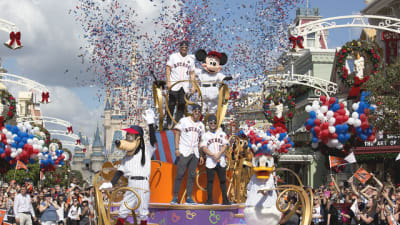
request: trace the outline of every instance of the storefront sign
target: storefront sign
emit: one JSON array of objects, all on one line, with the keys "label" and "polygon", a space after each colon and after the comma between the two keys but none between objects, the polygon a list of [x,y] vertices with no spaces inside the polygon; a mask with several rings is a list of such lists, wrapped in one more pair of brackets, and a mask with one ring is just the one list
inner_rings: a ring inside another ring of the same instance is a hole
[{"label": "storefront sign", "polygon": [[389,146],[400,145],[400,135],[386,134],[385,134],[374,143],[372,142],[364,142],[364,146],[366,147],[381,146]]}]

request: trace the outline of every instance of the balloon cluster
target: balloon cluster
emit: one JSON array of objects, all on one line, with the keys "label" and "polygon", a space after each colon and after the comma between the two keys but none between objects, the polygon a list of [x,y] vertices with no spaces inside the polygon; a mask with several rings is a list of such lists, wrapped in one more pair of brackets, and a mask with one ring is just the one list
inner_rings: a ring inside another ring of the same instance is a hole
[{"label": "balloon cluster", "polygon": [[288,151],[294,150],[294,144],[291,140],[291,138],[287,135],[286,130],[280,127],[274,128],[276,127],[272,127],[266,132],[259,130],[255,130],[251,128],[248,132],[246,132],[249,139],[249,147],[253,152],[257,154],[259,152],[265,153],[271,155],[279,154],[288,153]]},{"label": "balloon cluster", "polygon": [[25,163],[33,163],[39,152],[43,149],[44,141],[36,137],[37,134],[40,134],[40,130],[38,127],[34,127],[28,122],[23,123],[19,123],[16,127],[9,124],[6,124],[5,127],[1,126],[0,129],[0,157],[4,159],[12,165],[16,163],[19,160]]},{"label": "balloon cluster", "polygon": [[361,95],[360,102],[354,103],[352,107],[354,111],[352,114],[352,118],[349,118],[348,124],[354,126],[356,135],[362,140],[365,141],[374,141],[375,139],[375,130],[372,125],[368,120],[368,117],[370,113],[375,111],[375,106],[372,106],[366,99],[369,94],[369,92],[362,92]]},{"label": "balloon cluster", "polygon": [[68,160],[69,156],[67,153],[60,149],[58,149],[59,147],[60,146],[56,143],[50,143],[49,148],[45,147],[42,152],[38,154],[38,155],[41,171],[54,171],[56,166],[59,165],[63,165],[65,164],[64,160]]},{"label": "balloon cluster", "polygon": [[361,102],[353,104],[353,109],[355,110],[350,117],[350,112],[347,108],[347,102],[339,102],[337,98],[333,97],[328,98],[325,96],[321,96],[319,101],[313,101],[312,105],[307,105],[305,109],[309,114],[309,118],[305,121],[305,126],[307,130],[311,131],[312,139],[312,147],[317,148],[320,142],[321,142],[330,148],[342,149],[344,143],[350,139],[352,130],[350,126],[354,126],[357,133],[361,139],[371,141],[375,139],[375,133],[371,126],[366,119],[367,119],[367,113],[374,109],[365,100],[365,96]]}]

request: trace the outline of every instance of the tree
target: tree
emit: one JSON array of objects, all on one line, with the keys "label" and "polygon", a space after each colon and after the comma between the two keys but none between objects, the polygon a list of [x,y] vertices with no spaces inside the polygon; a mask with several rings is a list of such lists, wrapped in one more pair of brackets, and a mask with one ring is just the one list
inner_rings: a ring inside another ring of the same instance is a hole
[{"label": "tree", "polygon": [[399,132],[398,128],[400,124],[400,58],[398,58],[395,63],[388,66],[383,70],[380,71],[376,74],[370,77],[369,81],[365,84],[364,88],[371,93],[369,97],[369,101],[373,104],[377,104],[377,108],[375,113],[371,115],[371,120],[369,121],[374,121],[375,128],[378,130],[383,131],[390,133],[397,133]]},{"label": "tree", "polygon": [[14,180],[14,172],[15,174],[15,179],[17,183],[24,183],[25,179],[27,178],[34,182],[35,184],[39,180],[40,168],[38,163],[36,159],[34,164],[27,164],[28,170],[27,172],[25,169],[20,169],[15,171],[15,166],[8,170],[8,171],[6,174],[6,181],[9,182],[12,180]]}]

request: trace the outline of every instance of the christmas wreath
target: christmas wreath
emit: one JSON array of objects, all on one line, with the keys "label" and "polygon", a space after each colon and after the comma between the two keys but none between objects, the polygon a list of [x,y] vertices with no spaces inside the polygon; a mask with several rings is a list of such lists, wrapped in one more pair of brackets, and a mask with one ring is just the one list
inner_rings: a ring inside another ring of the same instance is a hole
[{"label": "christmas wreath", "polygon": [[51,143],[49,144],[54,143],[58,144],[58,149],[62,149],[63,146],[62,145],[61,141],[58,139],[53,139],[49,142]]},{"label": "christmas wreath", "polygon": [[7,91],[1,91],[1,103],[6,106],[8,105],[8,111],[5,116],[4,121],[5,122],[12,119],[16,113],[16,101],[12,94]]},{"label": "christmas wreath", "polygon": [[[372,74],[375,75],[380,68],[381,60],[379,54],[375,50],[371,43],[363,40],[355,40],[348,42],[344,46],[337,52],[335,57],[336,65],[336,73],[345,84],[349,86],[353,86],[354,82],[354,78],[355,74],[353,73],[349,74],[346,65],[346,60],[349,54],[352,54],[353,52],[357,52],[361,55],[366,56],[372,66]],[[368,76],[368,74],[365,75]]]},{"label": "christmas wreath", "polygon": [[283,91],[275,91],[271,93],[264,99],[263,110],[264,108],[264,115],[267,120],[271,123],[274,123],[274,116],[272,112],[271,111],[271,103],[278,104],[278,103],[283,104],[284,107],[287,106],[288,110],[286,114],[282,114],[283,119],[284,117],[284,122],[288,122],[289,121],[294,117],[296,104],[295,104],[294,100],[295,100],[293,96]]}]

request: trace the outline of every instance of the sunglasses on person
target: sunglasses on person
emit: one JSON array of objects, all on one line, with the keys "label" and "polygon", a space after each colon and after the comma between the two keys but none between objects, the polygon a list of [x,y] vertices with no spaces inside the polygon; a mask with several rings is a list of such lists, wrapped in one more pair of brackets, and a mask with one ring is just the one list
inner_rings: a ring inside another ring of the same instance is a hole
[{"label": "sunglasses on person", "polygon": [[210,121],[207,123],[212,124],[216,124],[218,122],[214,121]]}]

